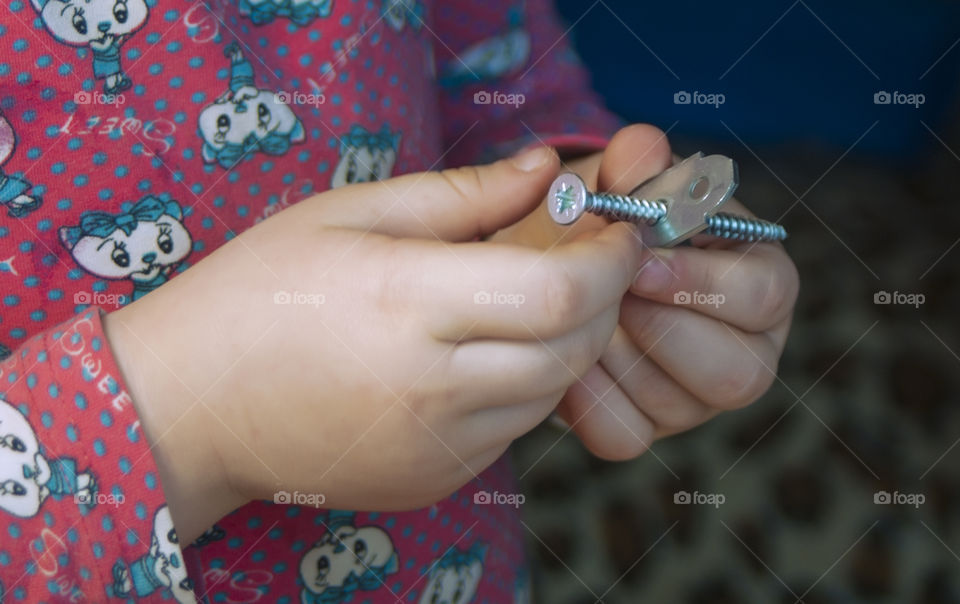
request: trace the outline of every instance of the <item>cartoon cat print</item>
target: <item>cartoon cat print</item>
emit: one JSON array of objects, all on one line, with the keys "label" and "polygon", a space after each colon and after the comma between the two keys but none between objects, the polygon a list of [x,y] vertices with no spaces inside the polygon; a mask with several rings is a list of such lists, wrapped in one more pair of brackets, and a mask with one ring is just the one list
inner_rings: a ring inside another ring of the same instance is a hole
[{"label": "cartoon cat print", "polygon": [[331,14],[333,0],[239,0],[238,6],[240,14],[248,18],[256,25],[262,25],[271,23],[278,17],[288,18],[299,26],[306,26],[316,18],[327,17]]},{"label": "cartoon cat print", "polygon": [[131,207],[129,211],[114,214],[98,211],[88,211],[82,214],[78,225],[59,228],[60,240],[82,268],[93,275],[110,280],[129,280],[133,283],[132,300],[136,300],[165,283],[172,272],[191,252],[192,240],[189,232],[183,223],[183,213],[177,201],[167,201],[148,195]]},{"label": "cartoon cat print", "polygon": [[33,187],[31,183],[20,177],[6,173],[2,168],[13,154],[16,146],[16,135],[10,123],[2,113],[0,113],[0,204],[6,206],[8,215],[12,217],[22,217],[41,206],[42,198],[37,194],[30,194]]},{"label": "cartoon cat print", "polygon": [[76,460],[68,457],[47,458],[41,450],[39,440],[27,419],[17,408],[0,398],[0,510],[21,518],[29,518],[37,514],[44,502],[52,496],[56,501],[68,495],[85,511],[95,506],[96,483],[92,474],[87,471],[78,472]]},{"label": "cartoon cat print", "polygon": [[427,577],[427,585],[419,600],[419,604],[464,604],[471,602],[477,591],[483,572],[483,565],[487,549],[485,544],[477,542],[465,551],[453,548],[448,551],[432,565]]},{"label": "cartoon cat print", "polygon": [[379,132],[371,132],[359,125],[354,125],[348,133],[341,138],[340,159],[332,177],[331,188],[362,182],[367,182],[389,178],[395,164],[401,137],[401,133],[392,133],[388,125],[384,124]]},{"label": "cartoon cat print", "polygon": [[400,32],[408,25],[415,30],[420,30],[423,24],[425,9],[424,5],[418,0],[383,0],[382,13],[384,21],[395,31]]},{"label": "cartoon cat print", "polygon": [[31,0],[45,27],[59,42],[76,47],[88,47],[92,53],[94,77],[104,81],[103,92],[107,94],[116,94],[131,87],[133,83],[123,70],[121,60],[121,47],[131,35],[144,26],[148,18],[149,8],[146,0]]},{"label": "cartoon cat print", "polygon": [[396,553],[389,534],[377,526],[354,527],[354,512],[329,511],[327,522],[328,531],[303,557],[300,564],[301,604],[332,604],[350,601],[357,591],[368,591],[378,589],[383,583],[387,575],[395,573],[399,567]]},{"label": "cartoon cat print", "polygon": [[112,592],[115,597],[128,598],[141,598],[158,592],[168,592],[180,604],[195,603],[196,599],[194,595],[192,581],[188,576],[177,536],[168,507],[163,505],[156,510],[150,546],[148,552],[128,565],[122,560],[118,560],[113,567],[113,579]]},{"label": "cartoon cat print", "polygon": [[453,87],[477,82],[495,80],[517,72],[529,62],[531,47],[530,34],[524,26],[525,3],[521,2],[508,9],[506,16],[508,27],[504,32],[480,41],[457,53],[455,60],[448,61],[441,71],[440,84]]},{"label": "cartoon cat print", "polygon": [[299,143],[305,141],[305,132],[300,120],[276,92],[257,88],[254,79],[253,68],[236,43],[230,43],[223,52],[231,60],[229,90],[202,110],[198,119],[198,133],[203,141],[202,154],[205,163],[217,163],[225,169],[230,169],[245,157],[256,152],[277,156],[285,154],[293,143]]}]

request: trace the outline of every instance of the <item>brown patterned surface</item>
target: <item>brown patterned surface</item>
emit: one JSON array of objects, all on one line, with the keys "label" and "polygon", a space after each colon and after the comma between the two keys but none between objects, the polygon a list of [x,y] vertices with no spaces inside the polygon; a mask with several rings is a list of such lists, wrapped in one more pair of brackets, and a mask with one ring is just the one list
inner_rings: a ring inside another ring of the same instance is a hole
[{"label": "brown patterned surface", "polygon": [[[611,464],[591,459],[573,437],[544,425],[515,446],[515,460],[528,501],[523,509],[534,566],[534,601],[553,604],[607,603],[841,603],[858,602],[936,604],[960,602],[960,446],[951,448],[960,438],[960,281],[960,245],[950,249],[960,236],[960,160],[931,137],[931,154],[911,167],[848,155],[819,180],[845,150],[807,148],[755,149],[769,170],[742,146],[688,143],[678,149],[727,153],[740,161],[742,184],[738,197],[764,218],[780,218],[797,197],[813,187],[782,220],[791,234],[787,247],[800,269],[802,287],[793,330],[780,370],[780,379],[763,399],[748,409],[726,415],[695,431],[658,443],[650,453],[631,463]],[[675,491],[722,493],[727,500],[720,508],[673,504]],[[925,294],[922,307],[875,305],[874,294],[881,290]],[[926,503],[918,507],[874,504],[875,491],[923,494]],[[957,138],[939,133],[955,151]]]}]

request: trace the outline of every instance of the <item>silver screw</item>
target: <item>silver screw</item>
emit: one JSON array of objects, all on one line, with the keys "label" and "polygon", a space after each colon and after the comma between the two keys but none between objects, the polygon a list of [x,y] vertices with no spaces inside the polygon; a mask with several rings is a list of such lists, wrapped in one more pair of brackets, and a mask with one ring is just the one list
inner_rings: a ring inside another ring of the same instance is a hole
[{"label": "silver screw", "polygon": [[[579,175],[571,173],[564,173],[557,177],[552,184],[547,196],[549,213],[556,223],[565,225],[572,224],[586,212],[619,221],[625,221],[653,226],[667,215],[668,210],[666,201],[641,199],[624,195],[590,192]],[[704,233],[717,237],[752,242],[780,241],[786,238],[787,234],[783,226],[770,222],[727,213],[717,213],[706,217],[706,228]]]},{"label": "silver screw", "polygon": [[728,239],[732,239],[750,242],[762,242],[781,241],[787,238],[787,232],[782,225],[759,219],[754,219],[728,213],[717,213],[706,218],[707,228],[704,232],[709,235]]},{"label": "silver screw", "polygon": [[586,212],[618,220],[654,225],[666,215],[667,209],[663,202],[643,200],[621,195],[590,192],[581,178],[573,173],[563,173],[555,179],[548,193],[549,209],[552,218],[559,224],[571,224],[577,220]]}]

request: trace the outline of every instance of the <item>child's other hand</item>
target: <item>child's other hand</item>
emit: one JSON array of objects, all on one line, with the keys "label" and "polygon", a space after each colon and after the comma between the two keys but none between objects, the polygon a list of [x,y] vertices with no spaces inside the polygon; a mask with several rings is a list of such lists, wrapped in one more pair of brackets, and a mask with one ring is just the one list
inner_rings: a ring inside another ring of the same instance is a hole
[{"label": "child's other hand", "polygon": [[[641,271],[622,304],[619,324],[607,350],[582,379],[568,390],[557,411],[593,453],[606,459],[629,459],[642,453],[658,438],[693,428],[724,410],[740,408],[758,399],[771,386],[789,329],[799,284],[796,268],[780,244],[748,244],[703,237],[694,240],[706,248],[678,247],[667,250],[644,250]],[[566,163],[592,187],[624,194],[673,163],[666,136],[653,126],[637,125],[620,130],[604,151]],[[542,207],[530,217],[494,236],[494,241],[514,241],[543,248],[583,236],[606,225],[606,220],[587,214],[571,228],[554,225]],[[725,211],[752,215],[733,199],[725,205]]]},{"label": "child's other hand", "polygon": [[484,167],[417,174],[336,189],[304,201],[250,229],[156,291],[106,317],[107,331],[154,453],[178,530],[187,541],[228,511],[253,498],[271,498],[276,491],[324,494],[325,507],[368,510],[413,508],[433,503],[466,483],[502,454],[511,441],[549,416],[572,383],[598,360],[617,324],[621,302],[639,268],[641,248],[634,228],[620,223],[545,252],[517,245],[472,241],[513,223],[539,204],[559,165],[553,150],[544,150]]}]

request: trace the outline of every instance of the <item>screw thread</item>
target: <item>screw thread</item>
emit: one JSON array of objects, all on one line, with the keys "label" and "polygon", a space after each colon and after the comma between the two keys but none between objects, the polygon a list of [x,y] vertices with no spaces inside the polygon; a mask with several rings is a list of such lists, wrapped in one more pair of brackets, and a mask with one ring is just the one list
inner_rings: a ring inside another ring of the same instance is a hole
[{"label": "screw thread", "polygon": [[778,224],[758,219],[749,218],[727,213],[718,213],[707,217],[706,221],[708,226],[705,233],[713,236],[749,242],[761,242],[780,241],[786,239],[787,235],[785,228]]},{"label": "screw thread", "polygon": [[594,193],[587,196],[585,211],[619,221],[629,221],[635,223],[644,223],[650,226],[654,225],[666,215],[667,209],[663,202],[640,199],[622,195],[603,193]]},{"label": "screw thread", "polygon": [[[653,226],[667,215],[667,207],[664,202],[608,193],[589,193],[586,198],[585,211],[618,221],[626,221]],[[704,233],[716,237],[749,242],[768,242],[785,240],[787,236],[785,228],[778,224],[759,219],[755,219],[722,212],[706,217],[707,228]]]}]

